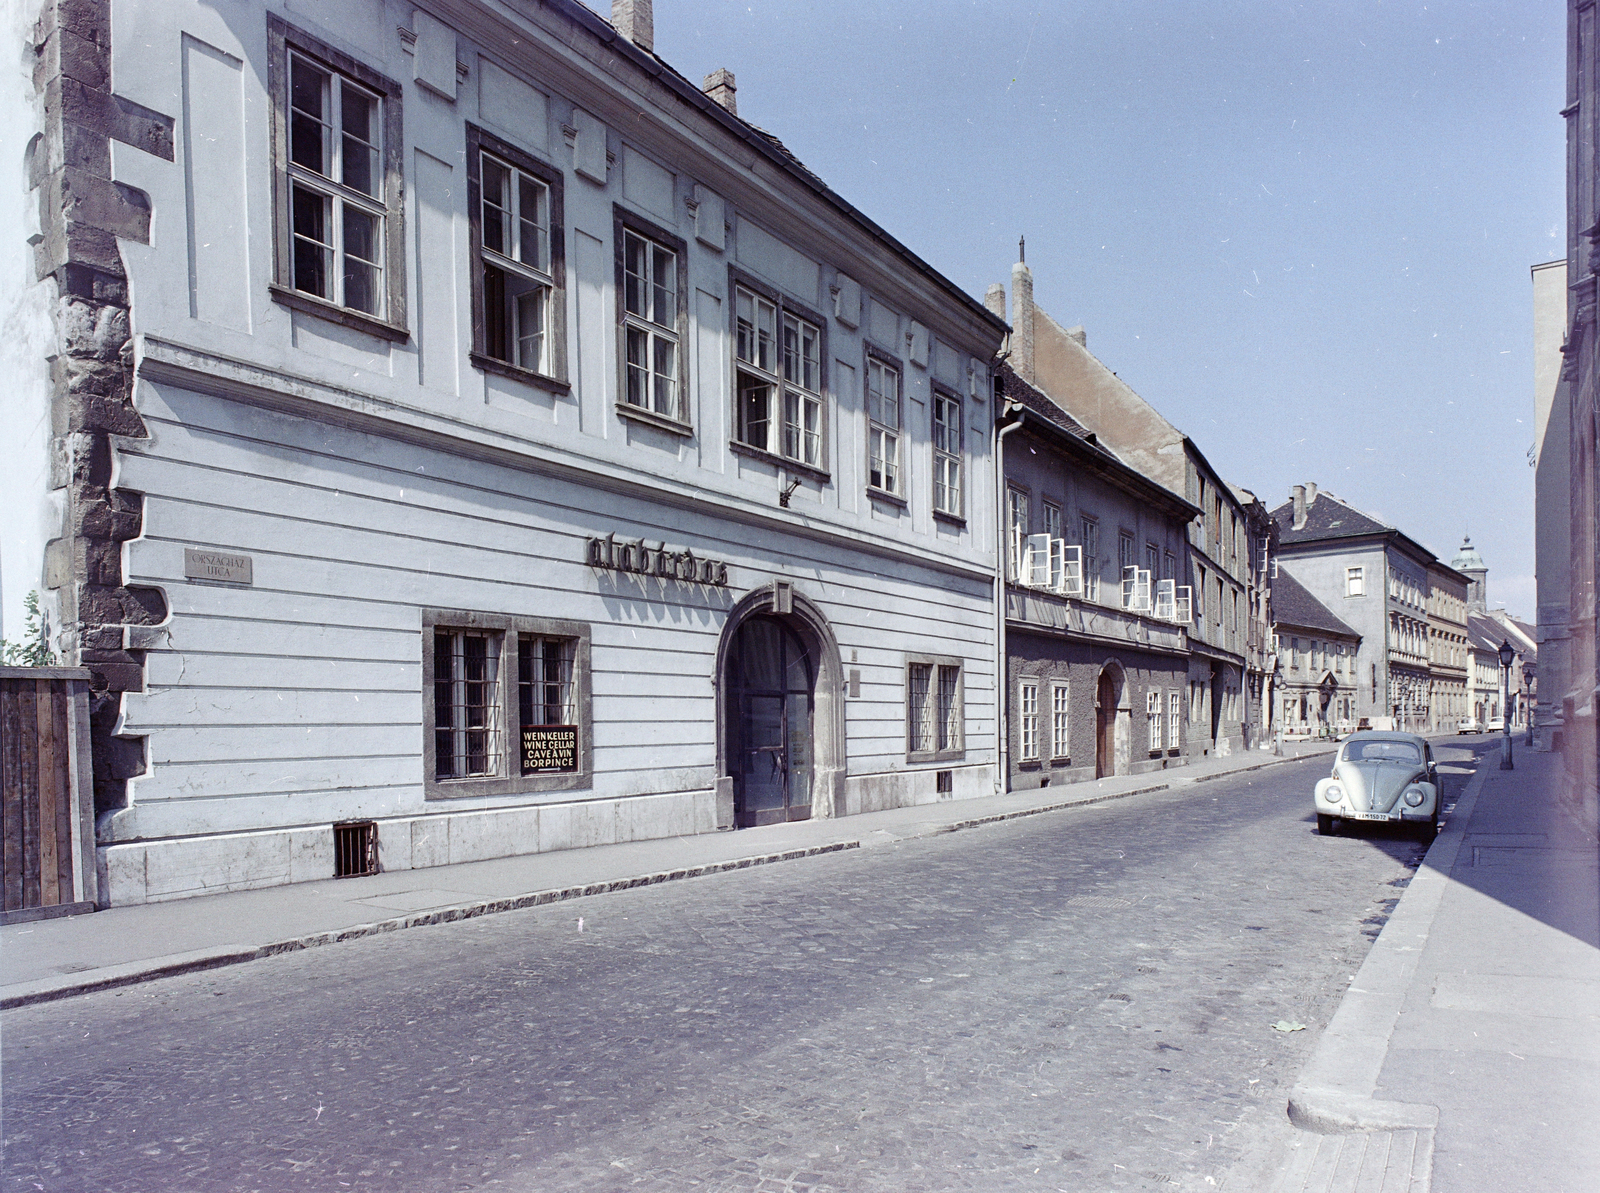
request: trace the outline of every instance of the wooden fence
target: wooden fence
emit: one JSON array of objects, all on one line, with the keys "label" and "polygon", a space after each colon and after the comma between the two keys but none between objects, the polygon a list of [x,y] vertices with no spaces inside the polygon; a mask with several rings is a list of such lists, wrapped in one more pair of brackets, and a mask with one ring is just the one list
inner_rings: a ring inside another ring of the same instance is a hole
[{"label": "wooden fence", "polygon": [[88,705],[89,671],[75,668],[0,667],[0,818],[3,822],[3,924],[93,910],[98,899]]}]

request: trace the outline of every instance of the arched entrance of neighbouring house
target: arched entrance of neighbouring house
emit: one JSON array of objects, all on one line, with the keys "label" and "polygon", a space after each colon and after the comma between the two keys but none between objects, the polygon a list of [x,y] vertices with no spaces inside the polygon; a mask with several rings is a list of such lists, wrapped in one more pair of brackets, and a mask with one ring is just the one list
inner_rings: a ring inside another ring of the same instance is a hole
[{"label": "arched entrance of neighbouring house", "polygon": [[746,827],[840,814],[845,760],[843,713],[844,686],[836,639],[821,611],[784,581],[751,592],[731,611],[719,645],[716,668],[717,714],[717,821],[720,827]]},{"label": "arched entrance of neighbouring house", "polygon": [[1128,727],[1124,722],[1129,711],[1122,708],[1123,701],[1124,673],[1120,666],[1114,661],[1105,664],[1100,674],[1096,691],[1096,733],[1095,778],[1107,777],[1126,772]]}]

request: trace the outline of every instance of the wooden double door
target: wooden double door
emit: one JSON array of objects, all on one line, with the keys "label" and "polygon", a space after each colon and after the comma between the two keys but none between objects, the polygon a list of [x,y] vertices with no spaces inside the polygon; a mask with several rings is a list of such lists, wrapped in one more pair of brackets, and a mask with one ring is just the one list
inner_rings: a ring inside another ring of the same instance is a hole
[{"label": "wooden double door", "polygon": [[812,800],[815,665],[798,636],[777,617],[754,616],[737,627],[725,665],[728,765],[733,780],[735,821],[740,828],[810,818]]}]

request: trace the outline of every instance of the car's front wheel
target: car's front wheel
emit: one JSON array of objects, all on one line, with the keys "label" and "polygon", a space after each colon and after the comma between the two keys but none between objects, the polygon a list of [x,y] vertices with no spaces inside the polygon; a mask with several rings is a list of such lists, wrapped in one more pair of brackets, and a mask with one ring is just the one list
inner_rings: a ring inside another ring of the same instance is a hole
[{"label": "car's front wheel", "polygon": [[1418,839],[1425,845],[1431,845],[1436,838],[1438,830],[1438,815],[1437,810],[1430,820],[1419,825],[1417,831]]},{"label": "car's front wheel", "polygon": [[1318,813],[1316,817],[1317,821],[1317,828],[1319,835],[1328,836],[1334,835],[1334,822],[1335,818],[1331,815]]}]

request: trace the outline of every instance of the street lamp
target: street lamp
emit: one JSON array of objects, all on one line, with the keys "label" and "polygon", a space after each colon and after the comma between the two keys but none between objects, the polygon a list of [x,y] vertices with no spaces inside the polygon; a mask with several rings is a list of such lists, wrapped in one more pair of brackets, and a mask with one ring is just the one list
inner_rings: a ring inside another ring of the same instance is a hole
[{"label": "street lamp", "polygon": [[1517,654],[1506,639],[1497,653],[1502,671],[1502,753],[1500,769],[1505,770],[1514,769],[1512,737],[1510,731],[1511,718],[1509,705],[1510,689],[1510,670]]},{"label": "street lamp", "polygon": [[1536,664],[1530,660],[1523,664],[1522,670],[1524,681],[1524,698],[1523,703],[1527,726],[1527,735],[1525,744],[1531,747],[1534,743],[1534,707],[1532,691],[1536,670]]}]

